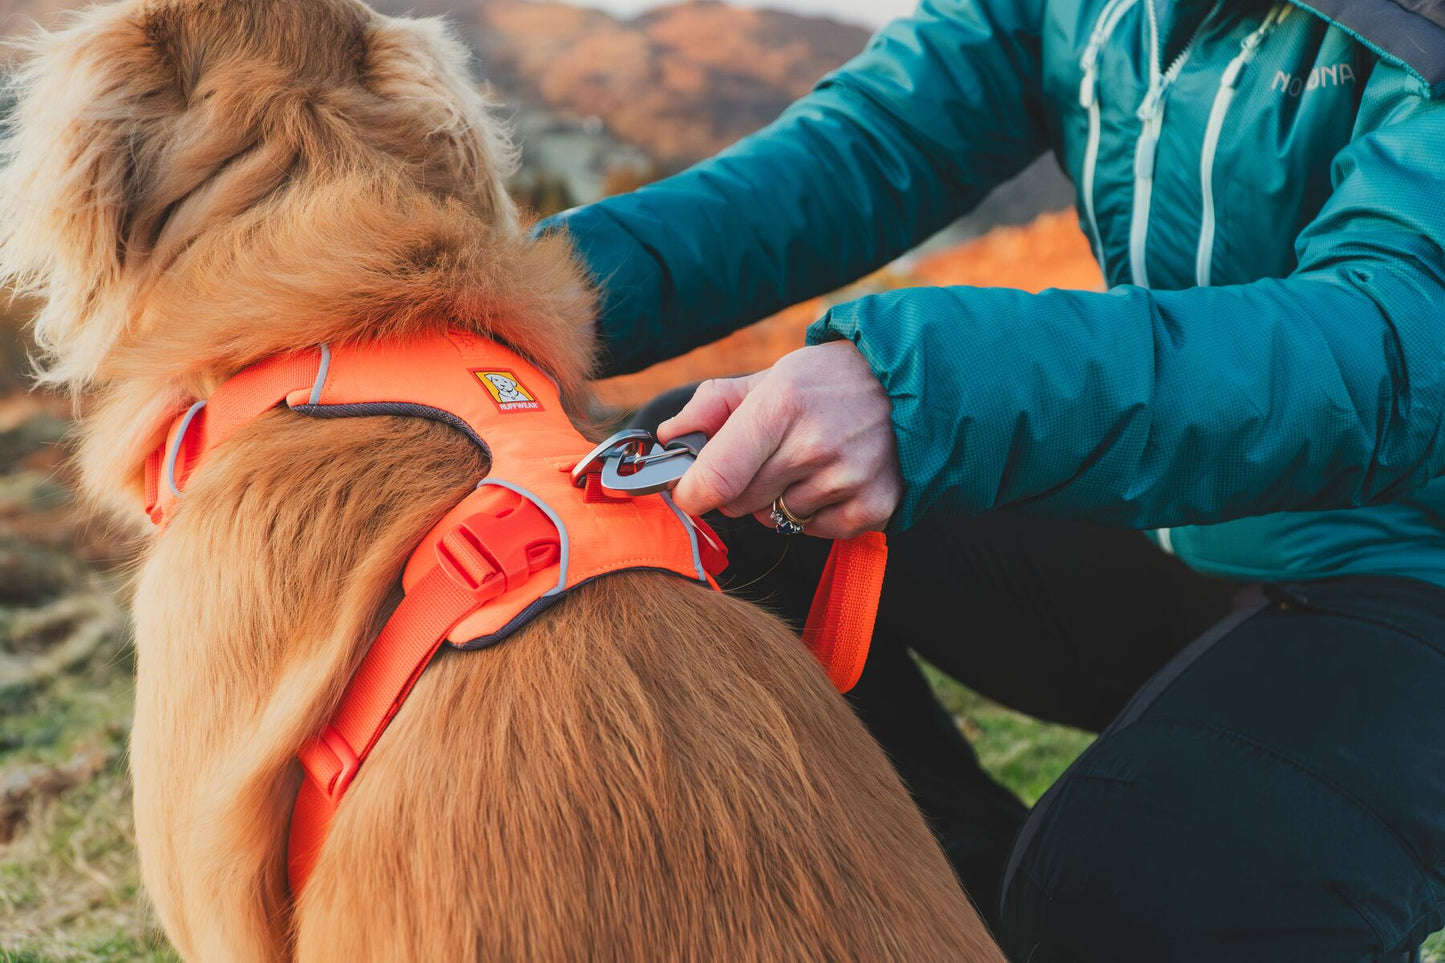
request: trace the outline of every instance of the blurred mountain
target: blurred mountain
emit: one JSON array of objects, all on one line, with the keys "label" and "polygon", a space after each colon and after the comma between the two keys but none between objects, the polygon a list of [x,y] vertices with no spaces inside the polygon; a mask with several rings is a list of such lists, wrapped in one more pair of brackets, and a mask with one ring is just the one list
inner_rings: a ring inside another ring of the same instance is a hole
[{"label": "blurred mountain", "polygon": [[700,0],[659,8],[629,21],[563,3],[522,0],[484,0],[477,6],[478,46],[489,80],[516,99],[582,118],[599,117],[619,139],[638,146],[665,167],[679,167],[708,156],[773,120],[790,102],[808,91],[816,80],[860,51],[869,37],[863,29],[820,18],[733,7],[714,0]]}]

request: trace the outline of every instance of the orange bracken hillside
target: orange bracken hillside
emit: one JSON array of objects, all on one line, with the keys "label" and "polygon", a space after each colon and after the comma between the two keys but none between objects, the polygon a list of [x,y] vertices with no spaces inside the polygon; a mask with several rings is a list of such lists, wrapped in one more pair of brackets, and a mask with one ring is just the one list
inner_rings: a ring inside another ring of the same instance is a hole
[{"label": "orange bracken hillside", "polygon": [[[550,0],[486,0],[474,11],[475,36],[488,79],[508,93],[578,117],[598,116],[618,138],[638,146],[666,167],[677,167],[710,155],[771,121],[822,76],[860,51],[870,35],[864,29],[822,18],[800,16],[777,11],[741,8],[710,0],[675,3],[628,20]],[[399,6],[404,0],[383,0],[388,5]]]},{"label": "orange bracken hillside", "polygon": [[803,344],[805,330],[827,306],[868,292],[909,286],[962,285],[1016,288],[1033,292],[1047,288],[1098,289],[1103,286],[1102,278],[1073,212],[1043,215],[1026,227],[1000,227],[978,240],[920,259],[905,268],[888,269],[832,296],[803,302],[717,342],[641,372],[597,383],[599,401],[613,409],[632,409],[668,387],[699,380],[759,370]]}]

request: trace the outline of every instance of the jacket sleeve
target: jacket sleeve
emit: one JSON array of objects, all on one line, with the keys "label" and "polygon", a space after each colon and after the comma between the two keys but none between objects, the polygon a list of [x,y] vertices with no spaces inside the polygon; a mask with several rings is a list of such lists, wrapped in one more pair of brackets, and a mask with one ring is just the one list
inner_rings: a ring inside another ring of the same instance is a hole
[{"label": "jacket sleeve", "polygon": [[566,230],[603,291],[600,329],[611,373],[633,370],[712,340],[790,304],[842,286],[883,265],[978,203],[992,189],[1043,151],[1039,26],[1043,0],[924,0],[913,17],[886,27],[859,56],[823,81],[767,128],[689,170],[638,191],[567,212],[540,225],[539,230]]},{"label": "jacket sleeve", "polygon": [[810,331],[810,341],[849,338],[858,345],[891,395],[906,492],[893,526],[904,529],[929,512],[974,513],[1002,506],[1144,528],[1213,522],[1276,511],[1342,508],[1389,501],[1424,485],[1445,470],[1445,164],[1445,103],[1429,101],[1403,70],[1381,62],[1368,84],[1352,142],[1333,160],[1331,197],[1295,245],[1299,267],[1289,278],[1166,293],[1124,286],[1107,293],[946,288],[894,292],[835,306]]}]

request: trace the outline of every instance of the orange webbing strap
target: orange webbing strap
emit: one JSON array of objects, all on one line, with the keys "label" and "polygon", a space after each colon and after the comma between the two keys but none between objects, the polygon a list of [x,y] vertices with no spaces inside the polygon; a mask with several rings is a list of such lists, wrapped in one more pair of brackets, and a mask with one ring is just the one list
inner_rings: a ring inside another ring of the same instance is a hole
[{"label": "orange webbing strap", "polygon": [[304,391],[318,380],[326,363],[327,349],[313,348],[271,358],[241,371],[216,390],[204,405],[197,404],[193,409],[194,417],[176,417],[166,441],[147,458],[145,465],[146,511],[154,524],[164,526],[170,513],[175,507],[190,475],[208,453],[262,414],[281,403],[292,391]]},{"label": "orange webbing strap", "polygon": [[352,677],[329,724],[298,753],[306,773],[293,810],[289,838],[288,874],[293,897],[298,896],[313,868],[340,801],[348,786],[454,625],[482,605],[525,582],[531,574],[557,563],[560,537],[550,519],[529,500],[514,509],[505,504],[469,517],[449,529],[436,545],[436,564],[405,594]]},{"label": "orange webbing strap", "polygon": [[886,567],[887,545],[885,535],[871,531],[852,539],[834,541],[803,632],[803,641],[818,659],[839,692],[846,693],[857,683],[867,659]]}]

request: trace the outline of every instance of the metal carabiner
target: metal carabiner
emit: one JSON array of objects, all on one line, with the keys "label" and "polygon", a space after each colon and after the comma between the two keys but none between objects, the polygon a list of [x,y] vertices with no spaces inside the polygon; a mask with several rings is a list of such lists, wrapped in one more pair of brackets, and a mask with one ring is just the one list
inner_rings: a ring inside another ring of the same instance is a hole
[{"label": "metal carabiner", "polygon": [[615,434],[598,445],[578,462],[571,472],[571,479],[575,487],[584,487],[588,475],[600,472],[602,491],[612,497],[636,497],[670,490],[692,464],[707,439],[705,434],[699,432],[681,436],[664,446],[658,445],[651,433],[641,429],[626,429]]},{"label": "metal carabiner", "polygon": [[647,454],[655,445],[655,439],[651,433],[642,429],[624,429],[611,436],[599,444],[580,460],[572,469],[570,475],[573,486],[581,488],[585,486],[587,476],[602,469],[605,458],[615,455],[628,455],[637,456]]},{"label": "metal carabiner", "polygon": [[603,492],[612,497],[633,497],[670,491],[691,466],[707,439],[705,434],[697,432],[675,438],[665,446],[654,444],[648,453],[641,455],[616,454],[603,459],[600,483]]}]

